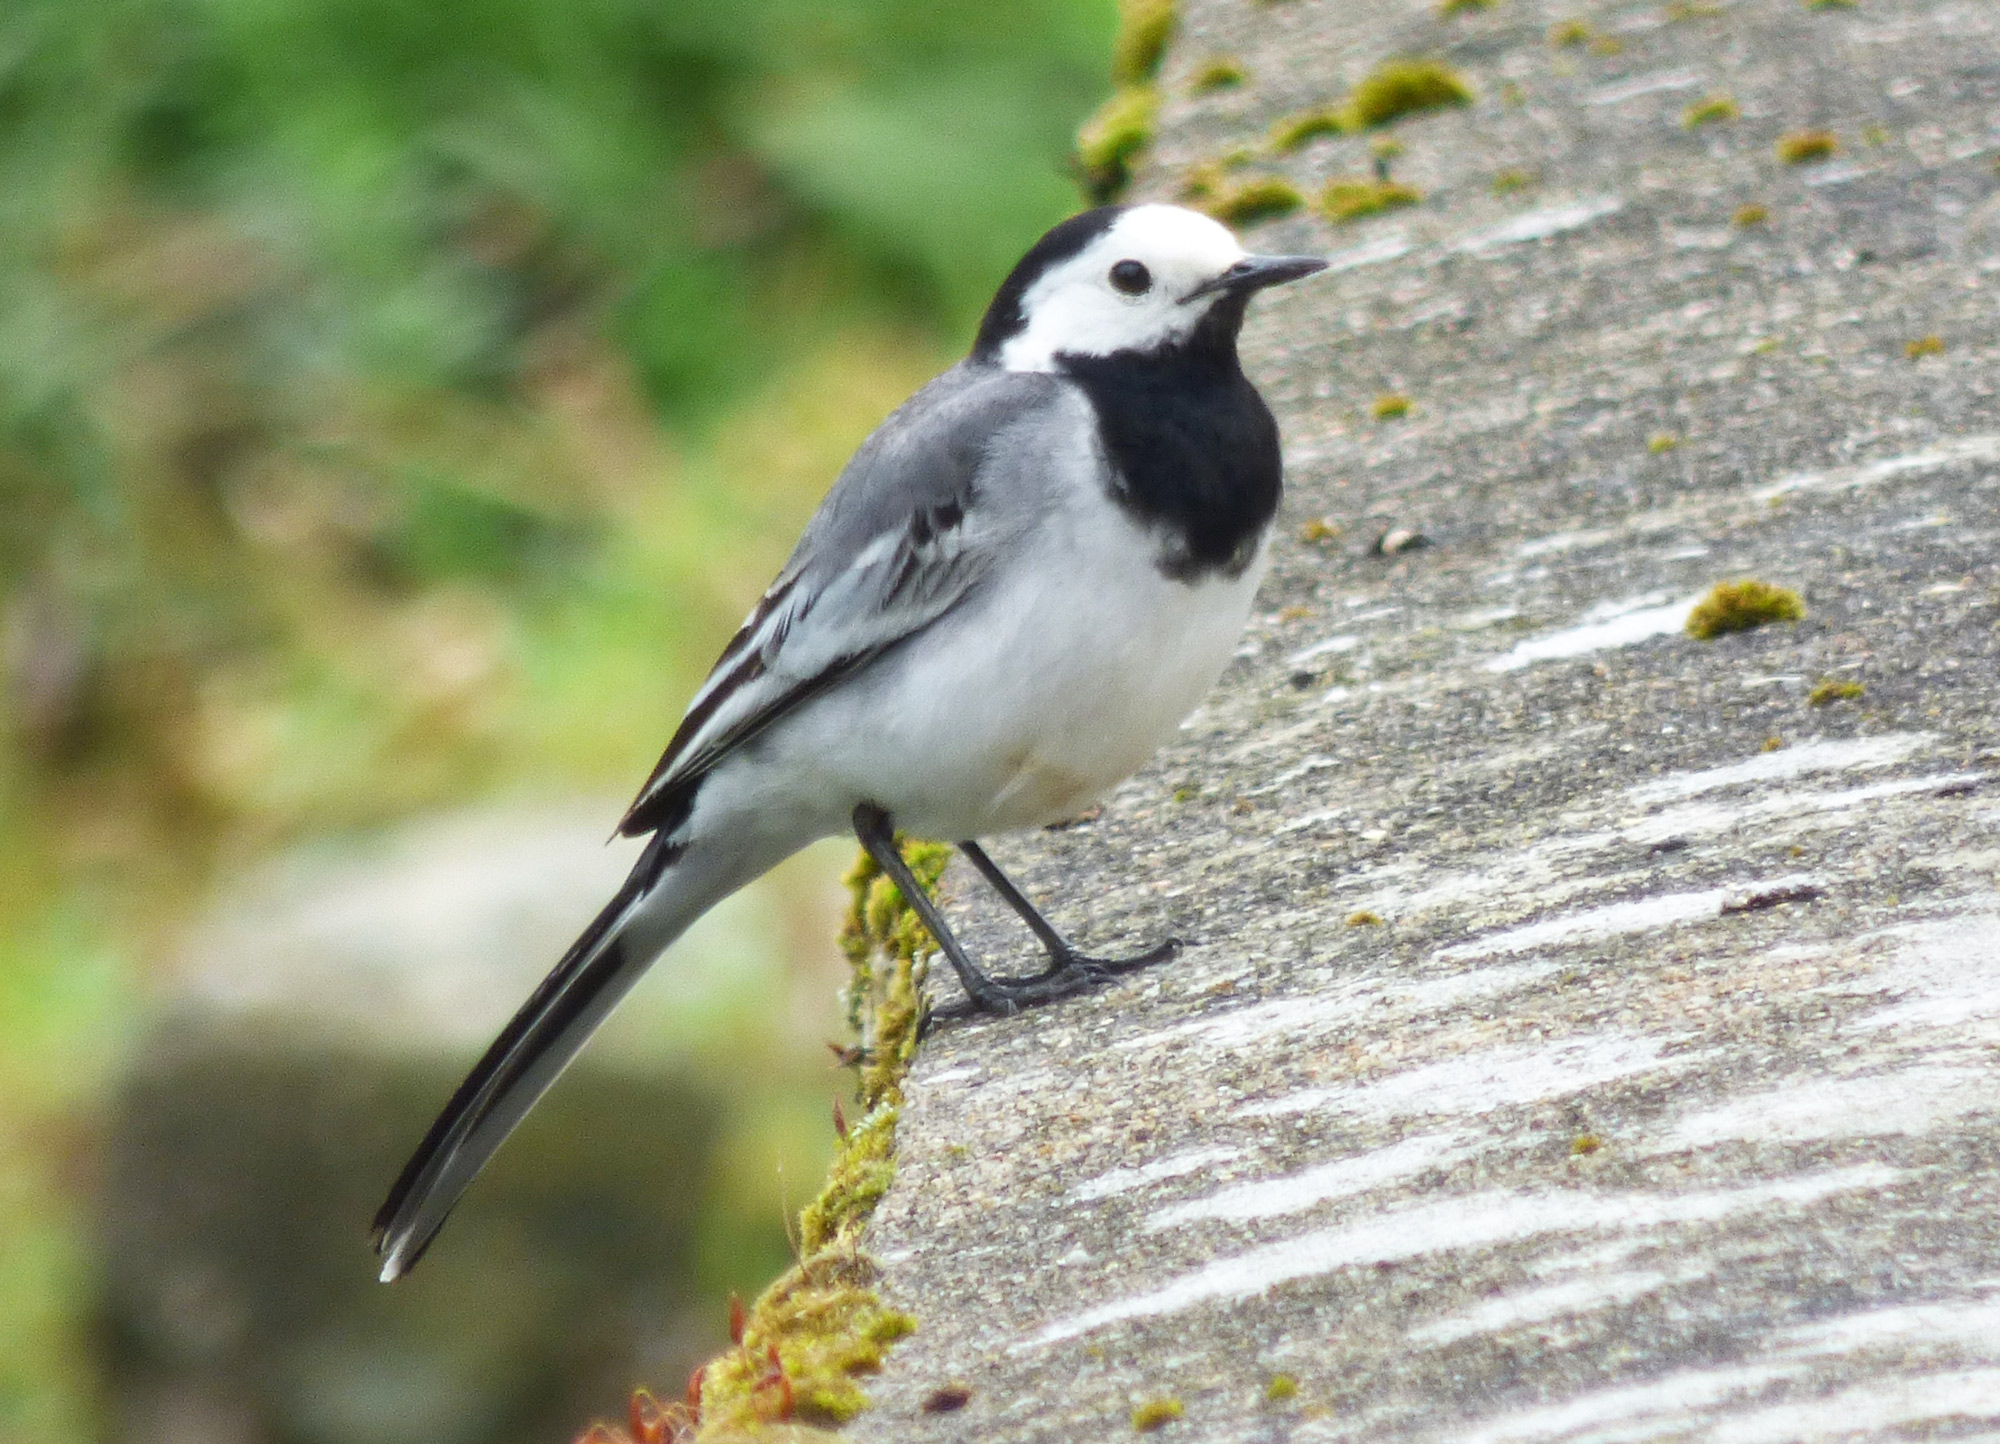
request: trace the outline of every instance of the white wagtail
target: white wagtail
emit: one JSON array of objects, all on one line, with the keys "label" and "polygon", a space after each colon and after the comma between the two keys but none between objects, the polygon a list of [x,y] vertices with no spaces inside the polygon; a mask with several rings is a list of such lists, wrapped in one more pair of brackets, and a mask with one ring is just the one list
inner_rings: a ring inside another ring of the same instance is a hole
[{"label": "white wagtail", "polygon": [[[653,960],[705,911],[811,841],[850,830],[919,910],[977,1009],[1000,1013],[1075,993],[1116,972],[1171,956],[1175,942],[1126,961],[1085,958],[1021,895],[973,839],[1069,818],[1142,765],[1212,685],[1232,653],[1259,581],[1282,480],[1275,421],[1237,362],[1237,335],[1254,292],[1323,269],[1321,258],[1248,255],[1221,224],[1184,208],[1145,205],[1096,209],[1055,226],[1014,268],[987,310],[970,356],[919,391],[873,433],[842,472],[785,567],[718,660],[618,831],[651,839],[625,883],[506,1027],[444,1109],[399,1177],[374,1223],[385,1282],[412,1268],[470,1181]],[[1048,969],[1025,979],[993,979],[975,966],[902,863],[895,830],[953,840],[1047,948]]]}]

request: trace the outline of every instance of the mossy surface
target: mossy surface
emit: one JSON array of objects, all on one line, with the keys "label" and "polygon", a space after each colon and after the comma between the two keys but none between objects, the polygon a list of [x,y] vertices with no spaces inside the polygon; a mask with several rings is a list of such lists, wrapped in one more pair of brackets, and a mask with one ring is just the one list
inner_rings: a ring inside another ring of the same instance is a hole
[{"label": "mossy surface", "polygon": [[1156,126],[1159,103],[1158,91],[1150,84],[1135,84],[1121,87],[1081,126],[1077,136],[1076,162],[1083,188],[1094,204],[1115,200],[1130,182],[1133,166],[1151,143]]},{"label": "mossy surface", "polygon": [[1693,129],[1706,125],[1737,120],[1740,116],[1740,108],[1732,96],[1719,93],[1705,97],[1688,106],[1683,115],[1683,123],[1686,128]]},{"label": "mossy surface", "polygon": [[1738,228],[1749,228],[1767,224],[1770,218],[1769,208],[1761,204],[1749,203],[1739,206],[1732,216],[1732,225]]},{"label": "mossy surface", "polygon": [[1476,97],[1468,84],[1456,71],[1439,61],[1419,59],[1387,60],[1356,86],[1342,112],[1348,128],[1358,130],[1388,125],[1403,117],[1425,111],[1470,105]]},{"label": "mossy surface", "polygon": [[1553,24],[1548,33],[1548,44],[1557,48],[1582,47],[1590,41],[1594,33],[1588,23],[1578,18]]},{"label": "mossy surface", "polygon": [[1211,59],[1198,68],[1190,83],[1190,89],[1198,95],[1239,87],[1248,79],[1247,71],[1241,62],[1232,57],[1220,56]]},{"label": "mossy surface", "polygon": [[1476,98],[1468,83],[1446,64],[1432,60],[1403,58],[1386,61],[1357,84],[1344,103],[1336,107],[1319,107],[1279,119],[1271,129],[1271,149],[1280,153],[1292,151],[1318,136],[1356,133],[1386,126],[1408,115],[1471,104]]},{"label": "mossy surface", "polygon": [[[877,1267],[860,1246],[868,1220],[895,1177],[894,1144],[906,1073],[916,1051],[923,1018],[923,981],[936,944],[897,888],[864,853],[845,878],[853,902],[839,941],[854,970],[847,997],[849,1017],[862,1036],[859,1100],[867,1112],[842,1135],[825,1186],[799,1215],[799,1262],[769,1287],[746,1312],[733,1349],[705,1367],[699,1387],[698,1427],[692,1438],[705,1444],[823,1438],[868,1404],[856,1376],[879,1369],[886,1347],[916,1329],[914,1317],[884,1304],[876,1291]],[[903,853],[917,879],[934,895],[950,853],[941,843],[903,842]]]},{"label": "mossy surface", "polygon": [[1371,405],[1370,414],[1376,420],[1401,419],[1410,413],[1413,403],[1409,397],[1400,393],[1385,393],[1377,396]]},{"label": "mossy surface", "polygon": [[1718,584],[1692,610],[1686,624],[1687,633],[1698,640],[1709,641],[1724,635],[1751,630],[1775,622],[1797,622],[1806,615],[1806,609],[1797,592],[1759,580],[1747,578]]},{"label": "mossy surface", "polygon": [[1775,153],[1778,160],[1785,165],[1809,164],[1827,159],[1837,153],[1839,146],[1837,138],[1831,131],[1812,129],[1789,132],[1781,136],[1775,144]]},{"label": "mossy surface", "polygon": [[1536,183],[1535,173],[1519,168],[1509,168],[1496,173],[1490,185],[1490,191],[1497,198],[1530,188]]},{"label": "mossy surface", "polygon": [[1316,137],[1345,133],[1346,126],[1341,112],[1333,108],[1317,108],[1281,118],[1272,127],[1270,141],[1273,150],[1280,153],[1292,152]]},{"label": "mossy surface", "polygon": [[1135,1432],[1147,1434],[1183,1418],[1186,1411],[1180,1399],[1168,1397],[1146,1401],[1132,1410],[1131,1423]]},{"label": "mossy surface", "polygon": [[1398,182],[1359,177],[1345,177],[1332,180],[1322,192],[1321,207],[1324,214],[1336,224],[1347,224],[1392,210],[1417,204],[1422,198],[1421,192],[1410,186]]},{"label": "mossy surface", "polygon": [[1865,684],[1847,679],[1829,679],[1822,680],[1811,689],[1807,699],[1810,706],[1821,707],[1841,701],[1856,700],[1866,694]]},{"label": "mossy surface", "polygon": [[1121,0],[1119,29],[1113,45],[1112,78],[1115,85],[1126,86],[1148,83],[1155,78],[1178,21],[1176,0]]},{"label": "mossy surface", "polygon": [[1947,347],[1940,336],[1932,334],[1909,341],[1904,348],[1906,358],[1913,360],[1928,356],[1943,354]]},{"label": "mossy surface", "polygon": [[1155,130],[1159,103],[1155,80],[1178,19],[1176,0],[1124,0],[1120,7],[1120,27],[1114,43],[1112,62],[1113,93],[1078,129],[1074,162],[1085,194],[1095,205],[1114,201],[1129,185],[1134,165],[1150,144]]},{"label": "mossy surface", "polygon": [[1221,177],[1205,175],[1191,178],[1183,197],[1207,214],[1232,225],[1247,225],[1292,213],[1304,206],[1305,198],[1292,182],[1280,177],[1248,177],[1233,181]]}]

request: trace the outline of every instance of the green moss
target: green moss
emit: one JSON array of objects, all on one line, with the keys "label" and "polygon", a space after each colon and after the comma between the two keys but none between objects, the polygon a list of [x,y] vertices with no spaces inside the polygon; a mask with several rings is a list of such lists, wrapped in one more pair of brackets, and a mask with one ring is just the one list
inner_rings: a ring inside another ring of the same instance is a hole
[{"label": "green moss", "polygon": [[1133,1409],[1131,1416],[1131,1425],[1134,1431],[1140,1433],[1152,1432],[1184,1417],[1185,1409],[1180,1400],[1172,1397],[1165,1397],[1144,1402]]},{"label": "green moss", "polygon": [[1272,127],[1270,142],[1272,149],[1279,153],[1286,153],[1297,149],[1310,140],[1322,136],[1343,133],[1345,126],[1341,111],[1331,108],[1320,108],[1299,113],[1279,119]]},{"label": "green moss", "polygon": [[1750,630],[1775,622],[1796,622],[1806,615],[1805,605],[1795,591],[1755,579],[1740,579],[1719,584],[1694,607],[1686,623],[1686,633],[1699,640],[1708,641],[1728,634]]},{"label": "green moss", "polygon": [[1352,912],[1345,919],[1346,926],[1353,927],[1372,927],[1384,925],[1384,919],[1376,912],[1364,909]]},{"label": "green moss", "polygon": [[1488,10],[1494,7],[1495,0],[1438,0],[1437,10],[1441,16],[1450,17]]},{"label": "green moss", "polygon": [[1857,0],[1806,0],[1806,7],[1810,10],[1840,10],[1857,8]]},{"label": "green moss", "polygon": [[1913,360],[1928,356],[1944,354],[1946,347],[1941,337],[1935,334],[1931,334],[1909,341],[1904,348],[1906,357]]},{"label": "green moss", "polygon": [[1280,119],[1272,128],[1271,147],[1279,153],[1288,152],[1319,136],[1350,133],[1386,126],[1409,114],[1471,104],[1476,97],[1467,83],[1449,67],[1437,61],[1417,59],[1388,60],[1360,82],[1341,106],[1316,108]]},{"label": "green moss", "polygon": [[1425,111],[1470,105],[1475,99],[1473,91],[1458,73],[1439,61],[1419,59],[1399,59],[1386,61],[1355,87],[1342,111],[1348,129],[1360,130],[1387,125],[1403,117]]},{"label": "green moss", "polygon": [[1299,1385],[1296,1379],[1289,1374],[1279,1373],[1270,1378],[1264,1392],[1265,1402],[1274,1403],[1286,1401],[1296,1397],[1299,1392]]},{"label": "green moss", "polygon": [[1410,186],[1397,182],[1358,177],[1342,177],[1331,181],[1322,193],[1320,202],[1323,213],[1336,224],[1346,224],[1391,210],[1416,204],[1422,199],[1421,192]]},{"label": "green moss", "polygon": [[[899,890],[864,852],[846,878],[852,902],[839,941],[854,970],[846,1002],[863,1044],[859,1092],[867,1113],[841,1136],[827,1182],[799,1216],[799,1261],[749,1307],[733,1350],[708,1364],[700,1375],[698,1441],[810,1439],[851,1418],[868,1404],[855,1376],[879,1369],[887,1346],[916,1329],[915,1318],[880,1301],[876,1266],[859,1245],[868,1220],[895,1177],[894,1143],[905,1075],[916,1051],[923,1018],[923,981],[936,945]],[[933,896],[950,853],[941,843],[903,842],[903,855],[919,881]]]},{"label": "green moss", "polygon": [[1679,445],[1679,438],[1672,434],[1663,432],[1652,435],[1648,441],[1648,448],[1651,453],[1658,454],[1673,450]]},{"label": "green moss", "polygon": [[1120,26],[1113,45],[1112,80],[1120,87],[1149,83],[1157,74],[1166,49],[1178,21],[1176,0],[1120,0]]},{"label": "green moss", "polygon": [[1823,707],[1838,701],[1855,700],[1865,695],[1866,687],[1862,683],[1845,679],[1824,679],[1811,689],[1807,699],[1812,707]]},{"label": "green moss", "polygon": [[1206,213],[1231,225],[1246,225],[1292,213],[1305,205],[1304,197],[1290,181],[1277,177],[1253,177],[1234,182],[1218,182],[1201,195],[1188,197]]},{"label": "green moss", "polygon": [[1376,397],[1370,408],[1370,415],[1377,420],[1399,419],[1405,417],[1410,413],[1413,403],[1409,397],[1400,393],[1384,393]]},{"label": "green moss", "polygon": [[1738,207],[1731,217],[1732,225],[1738,228],[1749,228],[1766,224],[1770,217],[1769,208],[1761,204],[1749,203]]},{"label": "green moss", "polygon": [[1594,32],[1587,22],[1579,19],[1573,19],[1552,25],[1548,33],[1548,42],[1550,46],[1558,48],[1582,47],[1590,41]]},{"label": "green moss", "polygon": [[1190,89],[1198,95],[1241,86],[1248,78],[1247,71],[1237,59],[1225,56],[1212,58],[1199,68],[1190,83]]},{"label": "green moss", "polygon": [[1086,194],[1093,202],[1103,203],[1116,199],[1129,184],[1133,165],[1150,144],[1156,128],[1159,100],[1157,92],[1150,84],[1134,84],[1120,88],[1081,126],[1077,136],[1076,162]]},{"label": "green moss", "polygon": [[1518,168],[1509,168],[1496,173],[1490,185],[1491,193],[1498,198],[1534,186],[1536,178],[1533,172]]},{"label": "green moss", "polygon": [[1574,1137],[1569,1146],[1569,1151],[1572,1156],[1586,1156],[1598,1152],[1603,1146],[1603,1140],[1595,1134],[1585,1133]]},{"label": "green moss", "polygon": [[1710,124],[1736,120],[1740,117],[1740,108],[1733,98],[1727,94],[1717,93],[1695,102],[1686,108],[1683,115],[1683,123],[1686,128],[1693,129]]},{"label": "green moss", "polygon": [[1789,132],[1779,138],[1775,146],[1776,157],[1782,164],[1795,165],[1811,163],[1827,159],[1837,153],[1839,145],[1836,135],[1826,130],[1811,129]]}]

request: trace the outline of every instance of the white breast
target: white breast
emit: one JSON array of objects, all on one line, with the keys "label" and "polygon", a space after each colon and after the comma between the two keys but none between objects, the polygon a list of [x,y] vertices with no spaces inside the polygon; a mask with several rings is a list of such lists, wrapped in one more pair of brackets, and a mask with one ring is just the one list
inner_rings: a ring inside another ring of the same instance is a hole
[{"label": "white breast", "polygon": [[1095,489],[1075,495],[983,593],[909,643],[883,665],[800,716],[786,747],[838,761],[847,788],[883,806],[910,832],[953,840],[1045,824],[1078,812],[1146,762],[1213,685],[1234,650],[1263,570],[1263,553],[1241,575],[1187,583],[1171,580],[1158,570],[1159,541]]}]

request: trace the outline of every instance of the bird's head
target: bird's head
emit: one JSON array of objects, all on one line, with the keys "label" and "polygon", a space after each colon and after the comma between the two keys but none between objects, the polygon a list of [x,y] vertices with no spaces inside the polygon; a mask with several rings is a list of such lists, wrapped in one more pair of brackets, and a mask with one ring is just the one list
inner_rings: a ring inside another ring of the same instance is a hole
[{"label": "bird's head", "polygon": [[1248,299],[1255,291],[1320,271],[1327,263],[1319,257],[1249,255],[1225,226],[1193,210],[1162,204],[1105,207],[1073,217],[1052,229],[1025,255],[999,289],[984,318],[973,351],[975,359],[1019,371],[1056,371],[1063,357],[1159,352],[1187,344],[1196,334],[1232,348]]}]

